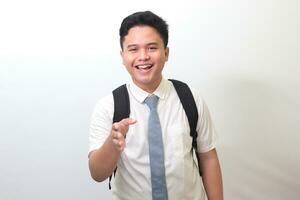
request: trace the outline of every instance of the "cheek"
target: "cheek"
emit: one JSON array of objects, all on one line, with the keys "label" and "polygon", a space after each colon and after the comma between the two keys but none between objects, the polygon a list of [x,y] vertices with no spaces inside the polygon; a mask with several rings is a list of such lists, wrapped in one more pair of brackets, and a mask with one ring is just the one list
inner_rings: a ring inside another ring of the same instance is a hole
[{"label": "cheek", "polygon": [[123,58],[122,61],[124,66],[125,65],[126,67],[130,66],[131,61],[127,58]]},{"label": "cheek", "polygon": [[127,59],[123,59],[123,64],[126,68],[129,73],[132,74],[134,70],[133,64],[134,66],[134,61],[131,59],[125,58]]},{"label": "cheek", "polygon": [[124,57],[123,58],[123,64],[128,65],[132,65],[132,64],[134,61],[134,57],[132,56],[126,56]]},{"label": "cheek", "polygon": [[165,63],[167,59],[165,55],[161,55],[157,57],[156,60],[160,65],[164,65],[164,63]]}]

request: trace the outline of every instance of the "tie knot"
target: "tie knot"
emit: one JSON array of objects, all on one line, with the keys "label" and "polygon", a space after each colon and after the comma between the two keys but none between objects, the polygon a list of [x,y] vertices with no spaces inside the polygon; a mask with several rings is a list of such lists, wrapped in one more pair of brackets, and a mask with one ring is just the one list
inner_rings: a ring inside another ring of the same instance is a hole
[{"label": "tie knot", "polygon": [[150,110],[155,109],[156,109],[158,101],[158,97],[155,95],[150,95],[152,96],[148,96],[145,100],[145,102],[150,109]]}]

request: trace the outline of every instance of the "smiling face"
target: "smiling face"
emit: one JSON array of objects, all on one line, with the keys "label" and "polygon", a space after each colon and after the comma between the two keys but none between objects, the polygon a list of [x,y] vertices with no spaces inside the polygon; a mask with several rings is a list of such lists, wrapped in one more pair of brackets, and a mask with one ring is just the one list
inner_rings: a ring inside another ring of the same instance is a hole
[{"label": "smiling face", "polygon": [[164,65],[168,58],[169,49],[164,47],[164,44],[162,39],[158,32],[153,28],[149,26],[135,26],[129,30],[127,35],[125,36],[123,44],[123,49],[121,52],[123,63],[131,76],[133,81],[136,85],[149,93],[153,93],[158,86],[162,78],[162,72]]}]

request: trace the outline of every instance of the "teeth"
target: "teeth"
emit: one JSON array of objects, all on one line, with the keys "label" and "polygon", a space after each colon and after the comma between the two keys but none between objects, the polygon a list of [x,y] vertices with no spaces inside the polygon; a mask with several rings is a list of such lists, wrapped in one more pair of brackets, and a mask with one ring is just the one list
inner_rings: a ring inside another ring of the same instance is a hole
[{"label": "teeth", "polygon": [[140,69],[147,69],[151,68],[152,65],[138,65],[137,68]]}]

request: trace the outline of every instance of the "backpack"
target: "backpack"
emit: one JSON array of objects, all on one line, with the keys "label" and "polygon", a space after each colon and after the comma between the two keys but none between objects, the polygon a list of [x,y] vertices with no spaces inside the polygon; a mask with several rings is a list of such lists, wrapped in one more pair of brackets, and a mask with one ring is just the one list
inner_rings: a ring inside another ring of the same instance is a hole
[{"label": "backpack", "polygon": [[[198,135],[196,130],[198,118],[198,113],[196,104],[194,98],[190,89],[186,83],[173,79],[169,79],[173,84],[176,91],[187,116],[190,128],[190,135],[192,138],[192,149],[196,156],[198,162],[199,172],[201,176],[200,164],[199,159],[196,153],[197,151],[197,142],[196,140]],[[118,122],[125,118],[128,118],[130,114],[130,108],[129,95],[127,89],[126,84],[125,84],[113,90],[114,105],[114,110],[113,123]],[[112,175],[110,175],[109,180],[109,189],[111,189],[111,183]],[[117,168],[114,171],[114,175],[115,175]]]}]

